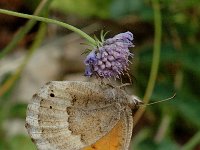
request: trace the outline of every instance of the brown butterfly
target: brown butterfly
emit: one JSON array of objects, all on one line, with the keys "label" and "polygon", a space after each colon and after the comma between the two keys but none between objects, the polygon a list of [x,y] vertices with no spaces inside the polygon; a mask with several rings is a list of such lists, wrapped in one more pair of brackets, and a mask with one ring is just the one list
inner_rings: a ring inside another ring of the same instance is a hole
[{"label": "brown butterfly", "polygon": [[137,104],[141,102],[134,96],[130,96],[123,90],[119,88],[115,88],[108,86],[89,82],[71,81],[53,81],[48,83],[40,89],[38,93],[34,94],[30,104],[28,105],[26,121],[26,127],[29,134],[39,150],[128,150],[131,138],[133,125],[132,112],[133,110],[137,109]]}]

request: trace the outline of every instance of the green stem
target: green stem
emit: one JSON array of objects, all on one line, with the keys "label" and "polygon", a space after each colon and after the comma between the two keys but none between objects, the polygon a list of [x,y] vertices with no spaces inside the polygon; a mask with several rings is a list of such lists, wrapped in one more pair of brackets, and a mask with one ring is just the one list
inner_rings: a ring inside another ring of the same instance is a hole
[{"label": "green stem", "polygon": [[83,37],[93,44],[95,44],[96,43],[94,39],[87,34],[81,30],[73,26],[63,22],[47,18],[43,17],[40,17],[38,16],[25,14],[11,11],[2,9],[0,9],[0,13],[14,16],[24,18],[31,19],[43,22],[48,23],[56,24],[57,25],[68,29],[74,32],[75,32]]},{"label": "green stem", "polygon": [[[0,54],[0,59],[1,59],[14,48],[15,48],[18,43],[32,28],[36,23],[36,20],[29,20],[25,25],[24,27],[20,28],[13,38],[12,39],[11,43],[10,41],[9,43],[2,51]],[[53,0],[42,0],[36,9],[34,13],[34,15],[38,15],[41,14],[42,11],[49,7],[49,6],[52,1]]]},{"label": "green stem", "polygon": [[190,150],[194,149],[195,146],[200,143],[200,129],[187,143],[183,146],[181,150]]},{"label": "green stem", "polygon": [[151,67],[151,71],[147,87],[144,97],[144,103],[148,103],[152,94],[155,84],[157,76],[159,65],[160,57],[161,41],[161,33],[162,31],[161,26],[162,28],[161,19],[161,15],[160,8],[158,0],[151,0],[153,1],[154,13],[154,17],[155,33],[154,46],[153,57],[153,61]]},{"label": "green stem", "polygon": [[[154,18],[155,34],[154,41],[153,56],[152,60],[150,76],[148,82],[146,90],[144,96],[143,101],[146,105],[148,103],[152,94],[155,84],[157,76],[159,65],[160,56],[161,40],[162,24],[161,19],[161,15],[159,1],[157,0],[152,0],[154,12]],[[135,124],[137,123],[144,112],[146,107],[140,107],[138,111],[136,113],[134,117],[134,120]]]}]

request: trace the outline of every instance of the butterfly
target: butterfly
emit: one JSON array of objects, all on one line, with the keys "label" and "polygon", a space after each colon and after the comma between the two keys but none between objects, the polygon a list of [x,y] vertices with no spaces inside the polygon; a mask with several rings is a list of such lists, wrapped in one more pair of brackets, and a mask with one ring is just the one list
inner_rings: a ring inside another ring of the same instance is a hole
[{"label": "butterfly", "polygon": [[141,101],[134,96],[128,95],[125,91],[120,88],[113,87],[96,83],[75,81],[51,81],[45,85],[35,94],[34,94],[30,103],[27,108],[26,125],[27,130],[32,140],[36,145],[39,150],[128,150],[132,134],[133,124],[133,111],[137,109],[137,106]]}]

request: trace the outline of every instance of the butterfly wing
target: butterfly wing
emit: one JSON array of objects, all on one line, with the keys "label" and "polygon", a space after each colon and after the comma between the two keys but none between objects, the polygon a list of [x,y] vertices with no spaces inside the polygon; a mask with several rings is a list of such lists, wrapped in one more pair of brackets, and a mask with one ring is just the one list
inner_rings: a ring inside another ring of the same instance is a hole
[{"label": "butterfly wing", "polygon": [[28,106],[26,121],[26,126],[29,134],[37,146],[41,150],[78,150],[93,143],[94,143],[106,134],[116,125],[120,118],[120,113],[121,109],[119,104],[111,101],[109,102],[105,96],[100,86],[84,82],[63,82],[55,81],[47,84],[39,90],[39,92],[33,96],[31,103]]},{"label": "butterfly wing", "polygon": [[131,139],[133,124],[132,114],[130,108],[127,108],[125,111],[121,112],[120,120],[118,122],[113,128],[112,130],[99,140],[95,143],[90,146],[87,147],[82,150],[128,150],[130,141]]}]

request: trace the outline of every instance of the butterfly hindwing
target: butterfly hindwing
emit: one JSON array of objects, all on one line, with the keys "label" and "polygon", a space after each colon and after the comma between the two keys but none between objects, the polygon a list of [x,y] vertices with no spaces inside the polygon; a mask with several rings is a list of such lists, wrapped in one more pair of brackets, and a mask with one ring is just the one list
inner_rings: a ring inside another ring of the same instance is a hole
[{"label": "butterfly hindwing", "polygon": [[128,150],[129,145],[131,138],[133,125],[132,122],[132,117],[130,108],[127,108],[125,111],[121,112],[120,120],[118,122],[113,128],[112,130],[99,140],[95,143],[90,146],[87,147],[82,150]]}]

